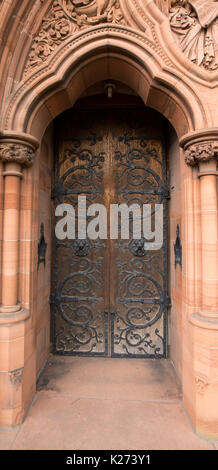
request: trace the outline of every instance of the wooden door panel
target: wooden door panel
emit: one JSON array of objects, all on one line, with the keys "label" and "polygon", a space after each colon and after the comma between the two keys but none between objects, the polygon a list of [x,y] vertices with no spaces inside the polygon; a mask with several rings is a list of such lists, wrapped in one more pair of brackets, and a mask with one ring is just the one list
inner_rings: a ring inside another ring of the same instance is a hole
[{"label": "wooden door panel", "polygon": [[99,130],[99,124],[95,125],[95,132],[83,130],[79,123],[74,123],[74,128],[72,132],[72,140],[59,141],[56,169],[56,183],[54,191],[54,204],[56,208],[58,204],[69,204],[74,207],[76,215],[76,240],[62,240],[55,239],[55,293],[53,299],[55,310],[54,332],[55,352],[61,354],[108,355],[108,337],[107,326],[108,318],[106,312],[108,305],[108,286],[106,281],[108,270],[107,240],[91,240],[87,238],[78,238],[78,196],[86,196],[87,210],[92,203],[105,204],[104,177],[107,172],[104,167],[106,166],[105,153],[106,139],[103,139],[104,129]]},{"label": "wooden door panel", "polygon": [[[61,203],[72,204],[77,212],[78,196],[87,196],[87,209],[91,203],[101,203],[106,207],[108,216],[108,238],[103,240],[78,239],[78,232],[75,240],[55,240],[55,272],[53,301],[54,309],[54,334],[55,352],[61,354],[75,354],[135,357],[166,357],[167,279],[166,214],[166,203],[168,195],[163,143],[160,138],[150,137],[146,129],[144,114],[142,110],[118,111],[101,111],[100,115],[91,111],[86,114],[87,129],[83,122],[74,120],[72,124],[72,139],[60,139],[58,146],[54,195],[54,207]],[[154,229],[155,203],[164,204],[164,246],[158,251],[145,251],[143,233],[140,239],[133,239],[132,224],[130,220],[130,239],[120,240],[120,225],[118,240],[110,240],[110,204],[124,204],[152,204],[152,224]]]},{"label": "wooden door panel", "polygon": [[[146,240],[142,234],[141,239],[134,239],[130,223],[130,239],[114,241],[112,278],[117,280],[111,284],[112,316],[111,339],[111,348],[112,356],[142,357],[162,357],[166,355],[166,310],[168,300],[167,296],[166,269],[166,232],[164,227],[164,243],[161,249],[145,251],[144,244]],[[164,204],[164,222],[166,227],[166,195],[165,168],[163,164],[163,148],[161,140],[144,138],[134,129],[128,129],[128,141],[126,138],[127,132],[117,137],[120,143],[119,148],[114,141],[115,194],[117,204],[127,203],[129,207],[135,203],[142,207],[143,204],[150,204],[152,209],[152,227],[155,228],[155,204]]]}]

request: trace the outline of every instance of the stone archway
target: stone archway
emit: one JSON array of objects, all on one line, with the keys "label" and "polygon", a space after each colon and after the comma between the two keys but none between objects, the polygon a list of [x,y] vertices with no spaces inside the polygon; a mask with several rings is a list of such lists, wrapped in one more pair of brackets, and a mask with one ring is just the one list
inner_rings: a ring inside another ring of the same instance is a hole
[{"label": "stone archway", "polygon": [[[36,373],[35,323],[37,312],[37,297],[34,288],[37,278],[37,259],[38,227],[32,223],[37,217],[38,179],[39,163],[38,150],[45,130],[56,116],[73,105],[78,98],[88,87],[101,80],[118,80],[131,88],[141,97],[145,104],[157,110],[171,122],[185,151],[186,165],[183,151],[180,152],[180,174],[178,178],[182,186],[182,202],[183,210],[181,234],[183,249],[182,296],[181,309],[175,321],[177,334],[182,336],[181,366],[179,371],[183,384],[184,403],[198,432],[208,437],[217,436],[215,418],[218,414],[213,397],[217,392],[217,367],[214,363],[217,336],[216,275],[215,240],[217,231],[215,180],[216,176],[217,128],[213,127],[212,105],[214,97],[214,81],[208,72],[191,65],[188,59],[182,58],[178,47],[173,45],[167,18],[163,16],[152,1],[143,7],[136,0],[124,0],[119,3],[126,22],[108,24],[108,17],[94,25],[73,31],[57,44],[52,44],[52,49],[36,68],[32,67],[29,52],[32,38],[25,49],[25,35],[20,35],[18,45],[12,45],[17,52],[16,60],[10,64],[1,114],[0,154],[4,192],[1,196],[4,215],[2,224],[3,242],[2,277],[2,306],[0,311],[1,339],[7,352],[2,365],[4,376],[3,393],[8,390],[11,395],[10,406],[4,403],[1,412],[2,426],[14,426],[22,421],[35,393]],[[31,2],[25,1],[28,14],[27,29],[32,27],[34,14],[29,10]],[[47,20],[47,4],[42,8],[37,27]],[[210,194],[211,213],[209,217],[205,211],[208,206],[208,194]],[[6,16],[11,14],[10,6],[6,6]],[[19,349],[19,355],[15,351],[15,339]],[[38,1],[34,8],[41,8]],[[208,222],[212,230],[208,234]]]}]

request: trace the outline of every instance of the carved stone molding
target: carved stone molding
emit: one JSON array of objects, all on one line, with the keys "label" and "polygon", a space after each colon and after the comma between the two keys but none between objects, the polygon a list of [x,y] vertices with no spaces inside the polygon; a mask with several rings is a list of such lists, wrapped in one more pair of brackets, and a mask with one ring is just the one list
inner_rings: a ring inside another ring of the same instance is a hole
[{"label": "carved stone molding", "polygon": [[29,167],[33,165],[34,162],[35,152],[39,144],[36,139],[31,136],[26,135],[22,138],[18,136],[12,136],[5,137],[7,136],[0,137],[0,160],[4,163],[17,163],[23,166]]},{"label": "carved stone molding", "polygon": [[186,57],[190,59],[194,63],[199,66],[204,68],[209,71],[213,71],[218,69],[218,49],[217,45],[218,41],[218,5],[217,0],[154,0],[157,5],[163,13],[168,14],[171,28],[176,40]]},{"label": "carved stone molding", "polygon": [[203,377],[197,376],[195,377],[195,381],[197,392],[198,394],[203,395],[204,395],[205,392],[209,384]]},{"label": "carved stone molding", "polygon": [[218,311],[217,313],[213,313],[209,312],[209,313],[201,311],[202,312],[196,312],[190,315],[189,320],[190,323],[196,327],[203,329],[210,330],[218,330]]},{"label": "carved stone molding", "polygon": [[45,17],[43,18],[40,29],[33,42],[29,56],[28,62],[25,69],[25,74],[33,67],[42,64],[61,43],[67,38],[81,29],[104,23],[117,24],[126,24],[123,14],[121,10],[119,0],[53,0],[50,8]]},{"label": "carved stone molding", "polygon": [[209,129],[204,129],[190,133],[184,136],[180,140],[180,144],[183,148],[185,152],[185,160],[188,165],[194,166],[202,162],[207,162],[213,159],[218,157],[218,128],[213,128]]}]

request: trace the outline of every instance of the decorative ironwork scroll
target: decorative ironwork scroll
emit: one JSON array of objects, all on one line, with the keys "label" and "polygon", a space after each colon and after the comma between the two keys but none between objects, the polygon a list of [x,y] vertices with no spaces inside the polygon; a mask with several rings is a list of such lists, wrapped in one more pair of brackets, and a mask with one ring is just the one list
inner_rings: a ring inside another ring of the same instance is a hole
[{"label": "decorative ironwork scroll", "polygon": [[[105,282],[105,240],[95,241],[87,239],[78,239],[78,231],[75,239],[61,241],[55,238],[55,263],[54,294],[52,298],[54,309],[54,348],[56,353],[67,355],[107,355],[107,343],[108,339],[107,328],[107,315],[105,311],[104,286]],[[82,195],[87,197],[87,208],[92,203],[103,203],[104,190],[103,185],[103,168],[105,156],[102,146],[102,136],[92,133],[92,128],[87,132],[86,125],[82,125],[83,120],[76,115],[72,127],[72,140],[59,141],[59,146],[56,165],[56,182],[53,194],[55,207],[59,204],[64,203],[71,204],[77,212],[78,206],[78,196]]]},{"label": "decorative ironwork scroll", "polygon": [[165,357],[167,352],[166,333],[167,309],[169,302],[167,294],[167,258],[166,235],[166,206],[169,195],[166,179],[164,148],[160,139],[149,139],[146,135],[146,131],[143,127],[143,116],[139,116],[134,126],[118,137],[119,147],[115,139],[113,143],[114,155],[115,179],[114,202],[121,204],[126,202],[129,206],[137,202],[142,208],[142,204],[150,204],[152,209],[152,226],[154,230],[155,204],[163,204],[164,212],[164,240],[162,248],[157,251],[145,250],[144,245],[147,239],[132,239],[132,233],[129,240],[119,240],[115,243],[113,252],[115,261],[112,270],[112,277],[117,280],[111,285],[111,307],[112,311],[111,326],[111,356],[116,357]]},{"label": "decorative ironwork scroll", "polygon": [[145,238],[134,239],[132,222],[130,217],[130,237],[126,240],[120,239],[121,225],[118,226],[119,238],[115,240],[110,239],[110,231],[108,226],[108,239],[102,240],[78,239],[77,232],[75,240],[55,240],[54,293],[52,299],[54,307],[54,332],[55,352],[61,354],[70,354],[97,355],[117,357],[166,357],[167,306],[169,302],[167,294],[166,206],[169,193],[167,188],[164,149],[161,138],[148,138],[143,111],[131,109],[130,114],[126,112],[101,111],[101,116],[90,111],[76,112],[71,120],[71,139],[60,141],[56,165],[56,180],[53,195],[55,205],[65,203],[73,205],[77,214],[78,195],[85,195],[87,199],[87,209],[90,204],[97,203],[104,204],[109,214],[110,204],[137,204],[142,208],[142,204],[150,204],[152,209],[152,227],[154,231],[155,211],[155,204],[164,204],[164,240],[162,248],[157,251],[145,250]]}]

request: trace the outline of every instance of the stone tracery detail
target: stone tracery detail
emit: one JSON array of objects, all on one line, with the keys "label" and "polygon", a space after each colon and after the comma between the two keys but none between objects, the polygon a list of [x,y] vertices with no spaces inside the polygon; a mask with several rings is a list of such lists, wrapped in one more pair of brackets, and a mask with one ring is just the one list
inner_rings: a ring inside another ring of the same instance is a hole
[{"label": "stone tracery detail", "polygon": [[30,167],[33,163],[34,161],[35,151],[30,147],[29,146],[16,143],[12,143],[8,142],[10,143],[4,143],[0,144],[0,160],[4,162],[5,163],[12,163],[10,162],[16,163]]},{"label": "stone tracery detail", "polygon": [[40,30],[34,40],[31,49],[27,66],[25,72],[29,70],[30,67],[37,66],[43,63],[57,47],[63,41],[68,37],[80,30],[88,27],[104,23],[121,24],[125,24],[126,23],[120,7],[119,0],[53,0],[51,8],[45,18],[43,18]]},{"label": "stone tracery detail", "polygon": [[197,164],[197,163],[204,162],[208,161],[218,156],[218,141],[213,141],[215,142],[207,141],[209,142],[205,142],[193,144],[188,147],[185,152],[185,160],[188,165],[193,166]]},{"label": "stone tracery detail", "polygon": [[201,66],[208,70],[216,70],[218,67],[218,1],[216,0],[211,1],[199,0],[175,0],[170,2],[169,14],[170,26],[177,39],[182,50],[186,56],[193,62],[199,66]]}]

